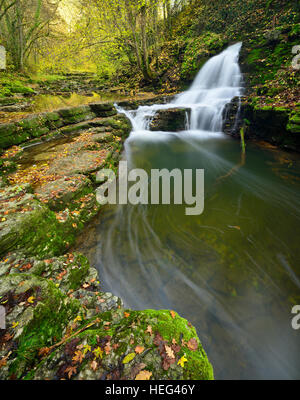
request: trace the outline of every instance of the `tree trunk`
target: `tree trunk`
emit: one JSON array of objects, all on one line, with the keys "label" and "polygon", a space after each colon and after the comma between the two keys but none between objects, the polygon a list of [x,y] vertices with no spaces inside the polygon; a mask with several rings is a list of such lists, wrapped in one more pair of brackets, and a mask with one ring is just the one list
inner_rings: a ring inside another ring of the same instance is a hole
[{"label": "tree trunk", "polygon": [[147,23],[146,18],[146,8],[144,5],[141,10],[141,31],[142,39],[143,59],[143,73],[144,77],[147,81],[151,81],[153,77],[149,66],[148,50],[147,46],[147,42],[146,23]]}]

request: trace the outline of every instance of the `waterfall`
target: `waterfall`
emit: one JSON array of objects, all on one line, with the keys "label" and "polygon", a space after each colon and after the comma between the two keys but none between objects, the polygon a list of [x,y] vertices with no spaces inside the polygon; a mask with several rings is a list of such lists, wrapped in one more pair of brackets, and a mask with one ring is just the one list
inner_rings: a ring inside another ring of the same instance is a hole
[{"label": "waterfall", "polygon": [[237,43],[229,47],[221,53],[208,61],[199,72],[189,90],[177,95],[174,101],[168,104],[158,104],[151,106],[140,106],[137,110],[131,111],[127,111],[119,107],[116,108],[120,113],[124,113],[130,120],[132,124],[134,132],[141,131],[148,131],[150,122],[158,110],[177,108],[186,108],[191,109],[191,117],[188,123],[188,130],[215,133],[222,131],[224,108],[233,98],[242,95],[242,86],[241,88],[242,76],[241,71],[238,63],[239,55],[242,43]]}]

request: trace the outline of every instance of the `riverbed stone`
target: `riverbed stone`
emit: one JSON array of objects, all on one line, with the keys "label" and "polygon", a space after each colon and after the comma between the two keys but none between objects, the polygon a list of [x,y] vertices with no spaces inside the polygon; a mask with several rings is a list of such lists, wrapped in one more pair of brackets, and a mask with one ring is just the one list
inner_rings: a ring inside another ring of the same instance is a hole
[{"label": "riverbed stone", "polygon": [[54,181],[45,184],[36,189],[35,193],[40,200],[48,205],[50,209],[55,211],[60,210],[66,208],[67,204],[72,202],[73,199],[81,195],[91,184],[90,180],[86,177],[82,175],[74,175],[70,177],[64,177]]},{"label": "riverbed stone", "polygon": [[115,108],[113,103],[90,103],[89,106],[92,111],[93,112],[98,116],[102,117],[106,117],[118,114]]},{"label": "riverbed stone", "polygon": [[300,111],[294,113],[290,116],[289,121],[287,126],[287,130],[292,133],[296,134],[300,134]]},{"label": "riverbed stone", "polygon": [[[135,380],[141,371],[147,371],[151,380],[162,379],[168,380],[185,379],[195,379],[204,380],[213,379],[213,372],[201,345],[195,337],[195,330],[187,325],[187,321],[176,315],[174,321],[168,311],[134,311],[121,309],[99,314],[92,328],[81,334],[59,347],[34,370],[33,378],[38,380],[45,379],[65,379],[80,380],[84,379],[103,380]],[[192,339],[197,343],[198,350],[194,351],[189,350],[188,345],[182,345]],[[183,368],[179,361],[183,356],[187,361]],[[166,348],[172,355],[172,360],[167,357]],[[70,365],[76,366],[69,375]],[[76,361],[78,356],[83,359],[80,363]]]},{"label": "riverbed stone", "polygon": [[64,175],[85,174],[87,175],[102,168],[104,166],[106,158],[108,151],[104,150],[99,151],[84,151],[72,156],[70,156],[55,160],[49,170],[50,174],[59,174],[63,171]]},{"label": "riverbed stone", "polygon": [[88,105],[82,105],[84,106],[80,106],[71,108],[61,109],[56,112],[61,116],[66,126],[68,124],[75,124],[84,121],[92,119],[96,117],[96,114],[93,113]]},{"label": "riverbed stone", "polygon": [[187,119],[189,117],[191,110],[187,108],[175,108],[177,109],[172,109],[160,110],[156,113],[150,124],[150,131],[165,131],[176,132],[186,130],[187,123]]},{"label": "riverbed stone", "polygon": [[110,132],[105,132],[105,128],[103,133],[100,133],[102,132],[94,134],[91,136],[91,140],[97,143],[109,143],[113,141],[114,139],[113,134]]}]

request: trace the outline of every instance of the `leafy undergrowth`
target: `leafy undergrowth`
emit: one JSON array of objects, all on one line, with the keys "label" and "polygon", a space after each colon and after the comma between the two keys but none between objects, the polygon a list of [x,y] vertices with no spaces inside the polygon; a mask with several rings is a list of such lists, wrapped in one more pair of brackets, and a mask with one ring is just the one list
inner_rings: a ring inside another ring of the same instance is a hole
[{"label": "leafy undergrowth", "polygon": [[30,95],[34,94],[34,90],[30,87],[30,84],[27,78],[19,74],[3,73],[4,72],[0,73],[0,98],[10,97],[16,94],[23,94]]},{"label": "leafy undergrowth", "polygon": [[300,93],[299,82],[300,70],[293,68],[292,61],[294,56],[292,52],[294,46],[298,45],[298,40],[300,29],[300,24],[285,26],[280,26],[273,30],[258,32],[256,38],[249,39],[249,42],[245,45],[244,56],[245,69],[249,76],[251,87],[252,102],[259,106],[289,107],[293,109],[299,105],[299,97]]}]

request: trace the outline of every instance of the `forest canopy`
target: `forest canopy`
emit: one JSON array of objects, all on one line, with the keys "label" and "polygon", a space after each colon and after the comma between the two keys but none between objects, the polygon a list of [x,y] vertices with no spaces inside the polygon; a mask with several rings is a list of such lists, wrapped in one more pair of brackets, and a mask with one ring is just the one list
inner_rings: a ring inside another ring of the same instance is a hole
[{"label": "forest canopy", "polygon": [[[134,81],[153,82],[162,79],[167,68],[171,70],[174,80],[188,76],[194,66],[194,55],[205,49],[209,52],[215,48],[219,48],[231,41],[239,40],[258,29],[274,28],[279,25],[297,22],[299,17],[299,2],[295,0],[254,0],[231,0],[225,1],[213,0],[91,0],[87,2],[82,0],[0,0],[0,41],[7,49],[10,68],[20,71],[26,69],[50,73],[81,71],[97,72],[99,80],[119,82],[130,79]],[[177,67],[178,61],[181,65],[180,71]]]}]

